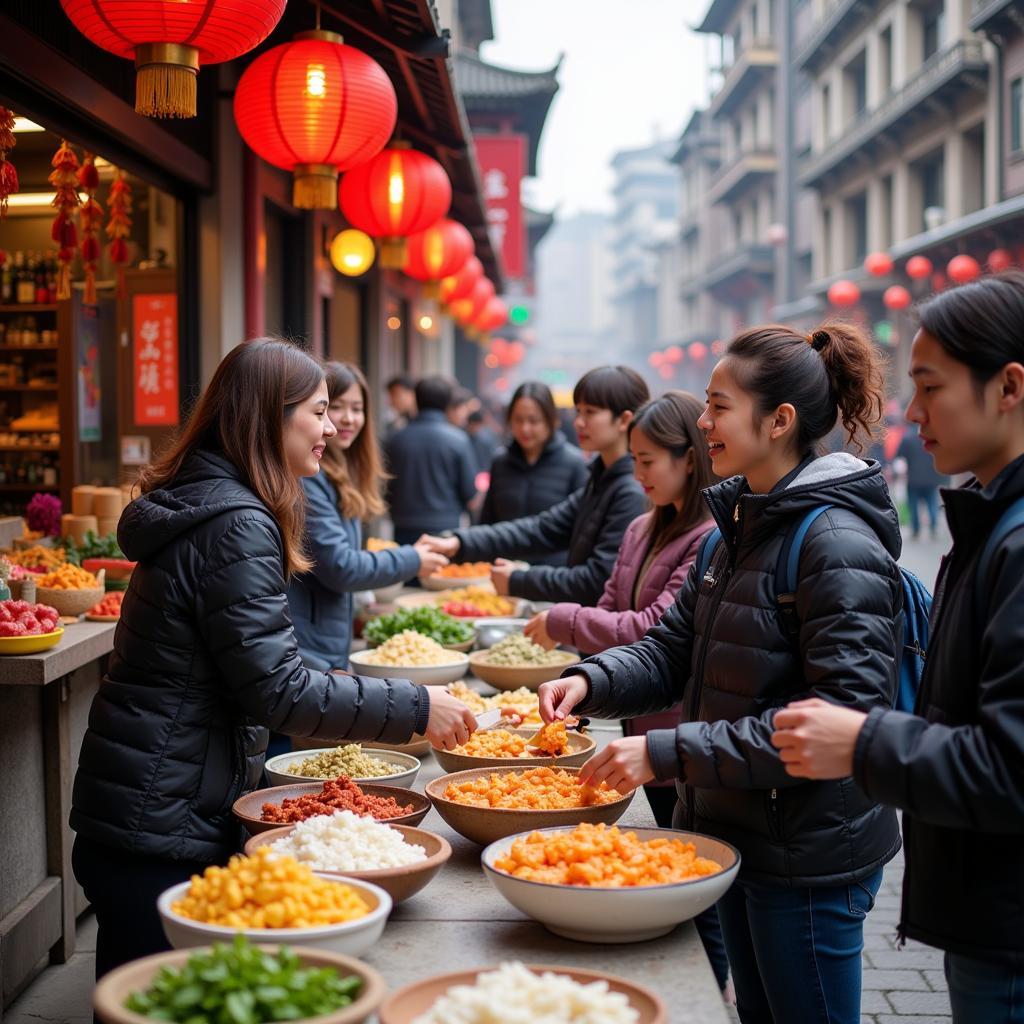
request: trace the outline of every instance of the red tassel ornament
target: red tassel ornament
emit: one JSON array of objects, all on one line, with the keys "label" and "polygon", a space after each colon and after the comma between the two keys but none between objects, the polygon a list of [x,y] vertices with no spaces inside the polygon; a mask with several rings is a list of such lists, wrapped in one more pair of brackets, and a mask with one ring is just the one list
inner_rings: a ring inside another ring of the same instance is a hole
[{"label": "red tassel ornament", "polygon": [[58,212],[53,224],[51,236],[59,249],[58,255],[59,267],[57,286],[57,300],[69,299],[71,295],[70,278],[70,269],[78,244],[78,236],[73,217],[80,204],[78,189],[79,160],[67,142],[63,140],[51,162],[53,169],[48,179],[55,189],[55,196],[51,204]]},{"label": "red tassel ornament", "polygon": [[14,113],[5,107],[0,106],[0,220],[6,219],[9,196],[19,190],[17,173],[13,163],[7,160],[7,154],[16,144],[16,137],[13,130],[15,118]]},{"label": "red tassel ornament", "polygon": [[100,254],[98,235],[102,225],[103,210],[94,197],[99,184],[99,177],[93,154],[86,152],[83,164],[77,175],[81,189],[86,193],[86,198],[79,211],[79,220],[82,236],[81,252],[85,273],[85,288],[84,301],[88,304],[95,304],[97,300],[96,289],[96,267]]},{"label": "red tassel ornament", "polygon": [[110,217],[106,227],[106,233],[110,241],[108,248],[109,257],[118,268],[118,297],[125,297],[124,270],[129,261],[130,256],[127,241],[132,225],[131,210],[132,206],[131,187],[125,178],[121,169],[117,169],[108,196],[108,206]]}]

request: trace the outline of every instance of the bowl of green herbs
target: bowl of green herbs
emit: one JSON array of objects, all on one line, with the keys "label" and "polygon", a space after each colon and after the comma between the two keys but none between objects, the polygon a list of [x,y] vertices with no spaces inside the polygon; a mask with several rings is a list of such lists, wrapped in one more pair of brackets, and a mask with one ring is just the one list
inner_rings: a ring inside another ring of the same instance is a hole
[{"label": "bowl of green herbs", "polygon": [[315,1019],[316,1024],[361,1024],[373,1014],[387,992],[382,976],[363,962],[344,955],[306,947],[293,950],[286,946],[254,946],[239,934],[232,943],[156,954],[128,963],[104,976],[94,989],[94,1008],[98,1019],[106,1024],[143,1024],[155,1020],[169,1022],[255,1024],[284,1021],[304,1022]]},{"label": "bowl of green herbs", "polygon": [[466,652],[472,648],[475,638],[475,631],[472,625],[446,613],[435,607],[423,606],[403,609],[374,618],[364,627],[363,636],[369,646],[376,647],[404,630],[412,630],[436,641],[447,649]]}]

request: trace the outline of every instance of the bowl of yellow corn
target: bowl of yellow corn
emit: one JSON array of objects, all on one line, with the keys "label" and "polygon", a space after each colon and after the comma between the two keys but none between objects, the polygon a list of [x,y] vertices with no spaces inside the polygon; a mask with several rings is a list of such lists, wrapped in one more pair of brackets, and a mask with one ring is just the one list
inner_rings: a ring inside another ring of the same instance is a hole
[{"label": "bowl of yellow corn", "polygon": [[351,956],[361,956],[379,940],[393,905],[387,891],[369,882],[317,872],[290,857],[274,854],[269,847],[260,847],[251,856],[235,855],[225,867],[213,866],[162,893],[157,902],[164,932],[172,947],[180,949],[231,941],[239,932],[256,944],[285,944],[296,947],[311,946]]}]

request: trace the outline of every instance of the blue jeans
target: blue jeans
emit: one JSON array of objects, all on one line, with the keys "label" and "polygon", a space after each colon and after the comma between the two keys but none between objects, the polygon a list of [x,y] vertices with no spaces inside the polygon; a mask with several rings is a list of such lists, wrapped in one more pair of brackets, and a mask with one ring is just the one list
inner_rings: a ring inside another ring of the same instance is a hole
[{"label": "blue jeans", "polygon": [[945,957],[945,972],[955,1024],[1024,1024],[1024,972],[1007,966],[988,963],[965,956],[946,952]]},{"label": "blue jeans", "polygon": [[860,1024],[861,958],[864,919],[872,907],[883,876],[881,869],[858,883],[820,888],[786,888],[736,882],[718,903],[719,916],[737,996],[737,1011],[744,1024]]},{"label": "blue jeans", "polygon": [[916,486],[908,486],[908,502],[912,532],[915,537],[919,534],[922,525],[920,515],[920,504],[924,504],[928,513],[929,525],[934,534],[937,527],[939,507],[939,497],[937,488],[933,486],[920,487]]}]

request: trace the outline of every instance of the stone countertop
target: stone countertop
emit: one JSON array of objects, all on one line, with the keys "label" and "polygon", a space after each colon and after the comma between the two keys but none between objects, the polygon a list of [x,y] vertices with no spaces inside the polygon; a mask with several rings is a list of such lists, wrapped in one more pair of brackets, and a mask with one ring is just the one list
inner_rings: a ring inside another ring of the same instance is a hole
[{"label": "stone countertop", "polygon": [[[666,936],[640,943],[609,945],[578,942],[558,937],[511,906],[489,883],[480,865],[481,847],[456,834],[432,808],[420,827],[444,836],[451,844],[454,854],[434,881],[425,889],[396,908],[380,941],[364,958],[384,975],[390,991],[436,974],[478,966],[496,966],[506,959],[529,963],[607,971],[652,988],[665,1001],[669,1024],[725,1024],[730,1020],[694,925],[687,921]],[[642,789],[619,824],[639,827],[656,825]],[[414,787],[420,792],[428,781],[444,773],[433,757],[426,757]]]},{"label": "stone countertop", "polygon": [[0,686],[44,686],[111,652],[116,624],[84,621],[66,625],[64,635],[56,646],[40,653],[0,656]]}]

